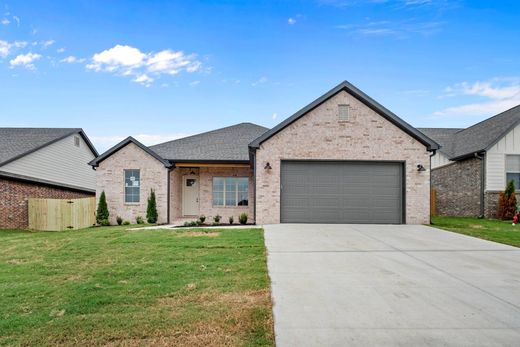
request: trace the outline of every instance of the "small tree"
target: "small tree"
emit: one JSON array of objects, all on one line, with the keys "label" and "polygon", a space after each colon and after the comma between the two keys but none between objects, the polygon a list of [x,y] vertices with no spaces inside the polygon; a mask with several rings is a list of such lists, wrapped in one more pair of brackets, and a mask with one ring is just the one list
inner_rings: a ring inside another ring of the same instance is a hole
[{"label": "small tree", "polygon": [[510,219],[513,217],[514,213],[517,209],[517,202],[515,192],[515,188],[514,181],[512,180],[507,183],[505,191],[500,193],[499,200],[498,209],[497,214],[499,218],[504,219]]},{"label": "small tree", "polygon": [[96,221],[98,224],[102,224],[102,221],[108,221],[109,217],[109,213],[106,200],[106,196],[104,191],[102,191],[98,204],[98,206],[96,216]]},{"label": "small tree", "polygon": [[156,198],[155,193],[153,189],[151,189],[150,195],[147,202],[147,212],[146,216],[148,223],[152,224],[157,222],[158,218],[158,214],[156,202]]}]

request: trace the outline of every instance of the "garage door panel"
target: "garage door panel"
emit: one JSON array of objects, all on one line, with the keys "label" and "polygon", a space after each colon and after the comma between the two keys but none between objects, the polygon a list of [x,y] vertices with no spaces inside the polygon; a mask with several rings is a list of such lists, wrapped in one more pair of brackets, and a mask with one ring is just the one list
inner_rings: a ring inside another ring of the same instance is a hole
[{"label": "garage door panel", "polygon": [[281,222],[337,223],[402,223],[402,163],[374,162],[301,162],[283,161],[281,173]]}]

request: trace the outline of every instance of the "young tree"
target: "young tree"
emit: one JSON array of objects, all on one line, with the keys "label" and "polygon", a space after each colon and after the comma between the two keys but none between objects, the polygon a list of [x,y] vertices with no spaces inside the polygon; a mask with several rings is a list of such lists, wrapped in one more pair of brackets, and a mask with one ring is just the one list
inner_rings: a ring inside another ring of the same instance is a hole
[{"label": "young tree", "polygon": [[96,216],[96,222],[99,224],[103,224],[104,221],[108,222],[109,217],[109,213],[106,200],[106,196],[104,191],[102,191],[98,204],[98,206]]},{"label": "young tree", "polygon": [[499,204],[497,214],[499,218],[504,219],[510,219],[513,217],[514,213],[517,209],[517,202],[515,192],[515,188],[514,181],[512,180],[507,183],[505,191],[500,193],[499,200]]},{"label": "young tree", "polygon": [[150,195],[147,201],[147,212],[146,216],[148,223],[152,224],[157,222],[158,218],[158,213],[156,203],[156,198],[155,193],[153,189],[151,189]]}]

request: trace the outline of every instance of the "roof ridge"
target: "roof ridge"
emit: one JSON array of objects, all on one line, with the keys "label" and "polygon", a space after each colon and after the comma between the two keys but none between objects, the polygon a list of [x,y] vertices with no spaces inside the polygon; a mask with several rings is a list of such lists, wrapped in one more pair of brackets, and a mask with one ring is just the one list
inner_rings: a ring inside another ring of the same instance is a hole
[{"label": "roof ridge", "polygon": [[242,122],[236,124],[227,126],[220,128],[199,133],[176,139],[160,143],[154,145],[148,146],[150,148],[158,146],[169,143],[175,142],[181,140],[185,140],[191,138],[197,137],[198,136],[205,135],[213,133],[241,125],[246,124],[254,125],[255,126],[264,128],[268,130],[269,128],[264,127],[260,125],[250,122]]},{"label": "roof ridge", "polygon": [[507,112],[511,111],[516,108],[520,108],[520,104],[519,104],[497,114],[483,120],[468,127],[463,129],[464,130],[468,130],[477,126],[481,124],[489,121],[502,115]]}]

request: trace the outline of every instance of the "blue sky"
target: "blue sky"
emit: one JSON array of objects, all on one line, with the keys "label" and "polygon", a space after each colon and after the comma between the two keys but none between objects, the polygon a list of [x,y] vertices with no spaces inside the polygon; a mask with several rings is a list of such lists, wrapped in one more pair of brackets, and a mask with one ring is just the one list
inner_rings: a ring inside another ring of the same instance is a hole
[{"label": "blue sky", "polygon": [[101,152],[130,134],[150,144],[246,121],[272,127],[343,80],[348,80],[414,126],[465,127],[520,103],[520,4],[516,1],[366,0],[270,1],[6,1],[0,0],[0,126],[63,127],[83,127]]}]

